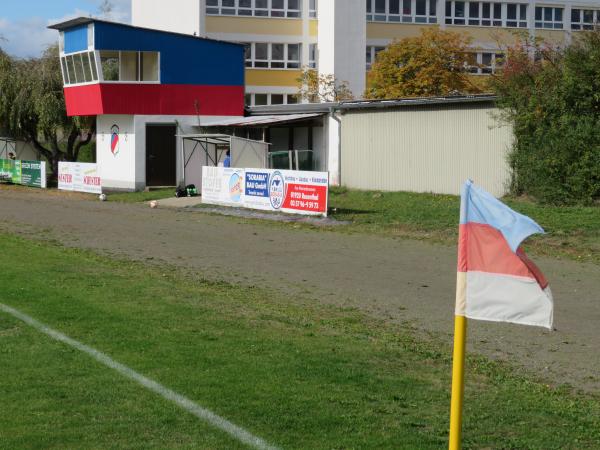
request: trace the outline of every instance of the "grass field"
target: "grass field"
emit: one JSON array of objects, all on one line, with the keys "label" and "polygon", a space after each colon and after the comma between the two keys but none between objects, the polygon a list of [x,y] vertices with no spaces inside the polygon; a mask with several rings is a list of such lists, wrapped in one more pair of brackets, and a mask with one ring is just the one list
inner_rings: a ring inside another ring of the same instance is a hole
[{"label": "grass field", "polygon": [[[0,234],[0,301],[92,347],[172,389],[281,448],[350,448],[443,449],[447,438],[450,373],[450,349],[442,342],[417,340],[406,327],[382,323],[352,310],[330,307],[260,289],[210,283],[164,269],[102,257],[89,253]],[[74,349],[54,341],[12,317],[0,312],[0,397],[0,448],[243,448],[236,441]],[[564,449],[562,448],[600,448],[600,398],[576,394],[566,387],[550,387],[506,366],[473,356],[468,361],[464,435],[466,448]]]}]

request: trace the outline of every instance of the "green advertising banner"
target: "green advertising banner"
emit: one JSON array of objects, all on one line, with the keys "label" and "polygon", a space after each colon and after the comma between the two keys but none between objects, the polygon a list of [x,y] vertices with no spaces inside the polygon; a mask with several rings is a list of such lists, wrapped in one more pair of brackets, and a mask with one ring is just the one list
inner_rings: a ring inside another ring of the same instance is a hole
[{"label": "green advertising banner", "polygon": [[46,163],[39,161],[9,160],[11,159],[0,159],[0,182],[6,182],[34,187],[46,188]]}]

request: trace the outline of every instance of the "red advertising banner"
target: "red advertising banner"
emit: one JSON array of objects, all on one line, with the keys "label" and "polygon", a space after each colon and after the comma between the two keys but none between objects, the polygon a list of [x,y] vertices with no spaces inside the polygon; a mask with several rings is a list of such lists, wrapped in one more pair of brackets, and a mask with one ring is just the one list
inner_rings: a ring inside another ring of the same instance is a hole
[{"label": "red advertising banner", "polygon": [[327,186],[323,186],[303,184],[294,184],[290,183],[286,185],[286,197],[283,204],[283,208],[291,210],[306,211],[322,213],[327,213]]}]

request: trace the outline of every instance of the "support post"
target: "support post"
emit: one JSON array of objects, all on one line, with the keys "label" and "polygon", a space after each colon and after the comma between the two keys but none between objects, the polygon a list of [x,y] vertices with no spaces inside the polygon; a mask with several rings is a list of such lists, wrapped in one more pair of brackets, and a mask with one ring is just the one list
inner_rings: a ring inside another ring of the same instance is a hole
[{"label": "support post", "polygon": [[465,355],[467,324],[466,316],[456,315],[455,320],[454,346],[453,355],[453,368],[452,383],[451,402],[450,423],[449,450],[461,450],[463,401],[464,393],[464,377]]}]

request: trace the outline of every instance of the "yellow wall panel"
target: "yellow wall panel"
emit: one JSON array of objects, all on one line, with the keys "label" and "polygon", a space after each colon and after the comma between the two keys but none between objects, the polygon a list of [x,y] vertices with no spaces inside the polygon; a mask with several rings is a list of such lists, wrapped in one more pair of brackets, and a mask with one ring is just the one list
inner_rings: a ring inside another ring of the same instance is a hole
[{"label": "yellow wall panel", "polygon": [[559,30],[536,30],[536,36],[545,40],[553,43],[560,44],[564,43],[567,35],[565,31]]},{"label": "yellow wall panel", "polygon": [[274,86],[293,87],[297,87],[298,85],[297,79],[301,76],[301,70],[272,70],[250,69],[246,69],[246,85],[253,86]]},{"label": "yellow wall panel", "polygon": [[206,16],[206,28],[208,33],[220,33],[253,34],[286,35],[302,35],[302,19],[258,18],[238,17]]},{"label": "yellow wall panel", "polygon": [[[480,44],[497,45],[499,49],[507,45],[511,45],[515,43],[517,39],[517,34],[515,30],[503,29],[496,27],[456,26],[448,26],[447,30],[467,35],[471,37],[474,44]],[[518,30],[522,32],[526,30]]]},{"label": "yellow wall panel", "polygon": [[319,36],[318,35],[318,21],[313,19],[314,20],[310,20],[309,25],[309,35],[313,37]]},{"label": "yellow wall panel", "polygon": [[417,24],[384,23],[367,22],[367,39],[401,39],[407,37],[412,37],[420,35],[423,28],[438,26],[437,25]]}]

